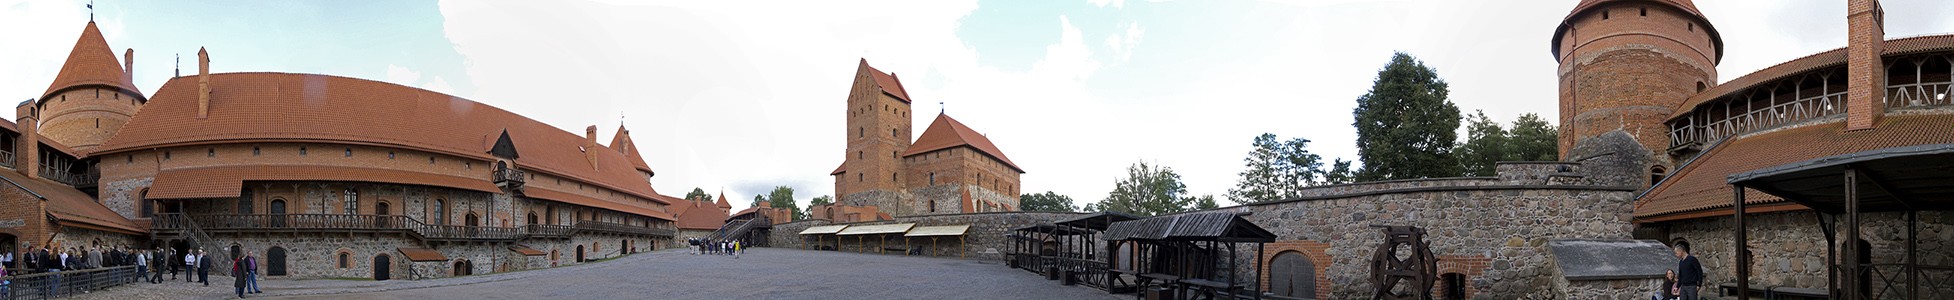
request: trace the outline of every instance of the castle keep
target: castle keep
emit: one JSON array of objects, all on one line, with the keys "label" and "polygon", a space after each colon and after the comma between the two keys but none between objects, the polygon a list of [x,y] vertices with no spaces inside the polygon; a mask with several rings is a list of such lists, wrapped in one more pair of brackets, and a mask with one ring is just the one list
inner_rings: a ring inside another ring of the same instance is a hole
[{"label": "castle keep", "polygon": [[837,206],[809,208],[816,218],[848,221],[883,219],[879,214],[898,216],[1018,210],[1019,176],[1025,171],[1014,163],[986,137],[944,113],[939,113],[921,135],[911,142],[911,99],[897,76],[875,69],[862,60],[859,64],[847,102],[847,149],[843,163],[829,174],[834,177]]}]

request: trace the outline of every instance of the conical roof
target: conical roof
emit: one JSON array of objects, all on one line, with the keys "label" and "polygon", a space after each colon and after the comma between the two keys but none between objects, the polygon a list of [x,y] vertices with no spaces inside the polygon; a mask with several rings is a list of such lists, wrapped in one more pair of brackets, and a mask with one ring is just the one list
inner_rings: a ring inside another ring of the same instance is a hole
[{"label": "conical roof", "polygon": [[945,114],[940,114],[918,139],[914,142],[906,153],[901,155],[905,157],[938,150],[962,146],[968,146],[995,158],[1018,172],[1023,173],[1023,169],[1018,166],[1002,153],[988,138],[965,125],[951,118]]},{"label": "conical roof", "polygon": [[121,89],[139,99],[146,99],[135,86],[109,46],[95,23],[91,21],[86,26],[57,76],[42,96],[42,101],[59,91],[74,87],[97,85]]},{"label": "conical roof", "polygon": [[629,131],[621,124],[609,146],[609,148],[623,153],[636,169],[647,173],[651,173],[655,174],[642,157],[638,148],[628,134]]},{"label": "conical roof", "polygon": [[726,198],[723,192],[720,194],[716,204],[719,207],[725,209],[730,209],[731,206],[729,201]]},{"label": "conical roof", "polygon": [[1556,30],[1551,45],[1551,52],[1558,61],[1560,55],[1561,39],[1566,36],[1565,32],[1570,29],[1575,18],[1603,5],[1612,3],[1651,2],[1673,7],[1688,13],[1692,17],[1703,24],[1704,29],[1709,35],[1714,46],[1714,62],[1720,62],[1723,52],[1723,42],[1719,33],[1714,26],[1701,11],[1696,8],[1691,0],[1582,0],[1566,15]]}]

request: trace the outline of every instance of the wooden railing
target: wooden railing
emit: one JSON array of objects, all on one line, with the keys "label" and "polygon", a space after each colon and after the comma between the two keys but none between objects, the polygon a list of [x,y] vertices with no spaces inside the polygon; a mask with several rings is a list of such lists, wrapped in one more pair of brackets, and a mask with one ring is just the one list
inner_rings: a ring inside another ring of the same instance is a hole
[{"label": "wooden railing", "polygon": [[15,155],[13,151],[8,151],[0,150],[0,166],[11,168],[15,168],[16,164]]},{"label": "wooden railing", "polygon": [[544,225],[539,224],[523,226],[523,230],[526,236],[542,238],[567,238],[572,236],[575,232],[576,228],[566,225]]},{"label": "wooden railing", "polygon": [[43,165],[39,172],[42,177],[72,186],[91,186],[95,184],[95,174],[83,173],[73,173],[47,165]]},{"label": "wooden railing", "polygon": [[510,240],[519,239],[522,235],[521,228],[513,227],[462,226],[452,225],[422,225],[418,231],[421,236],[429,240]]},{"label": "wooden railing", "polygon": [[191,218],[198,227],[207,230],[232,231],[239,230],[403,230],[415,229],[422,224],[405,216],[395,215],[356,215],[334,214],[273,214],[271,215],[198,215]]},{"label": "wooden railing", "polygon": [[676,233],[671,229],[647,227],[594,221],[582,221],[573,226],[559,225],[531,225],[516,227],[430,225],[406,216],[396,215],[293,214],[271,215],[212,215],[154,214],[151,219],[151,229],[157,231],[185,231],[197,229],[228,232],[249,231],[395,231],[409,232],[428,240],[513,240],[525,238],[568,238],[581,231],[669,237]]},{"label": "wooden railing", "polygon": [[492,174],[492,182],[500,186],[507,187],[512,189],[521,187],[525,183],[526,172],[522,170],[504,164],[497,167]]},{"label": "wooden railing", "polygon": [[575,228],[580,231],[593,231],[640,235],[661,236],[670,237],[676,233],[670,229],[655,228],[596,221],[581,221],[576,224]]}]

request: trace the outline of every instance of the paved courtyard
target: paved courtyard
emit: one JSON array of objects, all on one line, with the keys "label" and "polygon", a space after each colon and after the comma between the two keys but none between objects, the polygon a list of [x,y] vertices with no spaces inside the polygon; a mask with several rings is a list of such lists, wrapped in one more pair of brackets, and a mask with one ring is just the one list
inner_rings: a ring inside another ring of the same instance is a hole
[{"label": "paved courtyard", "polygon": [[[727,256],[690,255],[681,250],[658,251],[578,266],[419,281],[301,280],[269,280],[261,283],[266,294],[246,296],[250,298],[318,299],[812,299],[1124,299],[1084,286],[1063,286],[1037,275],[992,262],[905,256],[845,253],[788,249],[756,248],[737,259]],[[230,279],[213,276],[208,288],[179,281],[156,285],[141,283],[83,295],[78,299],[231,299]]]}]

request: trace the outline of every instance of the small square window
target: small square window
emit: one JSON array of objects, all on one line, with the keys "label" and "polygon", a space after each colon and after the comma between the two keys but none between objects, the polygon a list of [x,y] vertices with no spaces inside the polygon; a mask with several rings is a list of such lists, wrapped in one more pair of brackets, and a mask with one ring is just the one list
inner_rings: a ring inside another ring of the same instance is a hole
[{"label": "small square window", "polygon": [[165,151],[164,154],[164,159],[167,160],[171,159],[171,152],[167,151]]},{"label": "small square window", "polygon": [[254,145],[253,150],[253,156],[258,156],[261,154],[261,150],[260,147],[255,147]]},{"label": "small square window", "polygon": [[301,147],[299,150],[299,152],[302,156],[307,155],[307,148],[305,147]]},{"label": "small square window", "polygon": [[351,157],[353,153],[351,149],[350,148],[346,148],[344,154],[345,157]]},{"label": "small square window", "polygon": [[393,159],[395,158],[395,154],[393,151],[389,151],[388,154],[388,159],[392,160]]},{"label": "small square window", "polygon": [[215,157],[214,147],[209,149],[207,149],[207,157]]},{"label": "small square window", "polygon": [[436,158],[432,156],[430,156],[429,159],[429,163],[431,164],[435,164],[436,162]]}]

